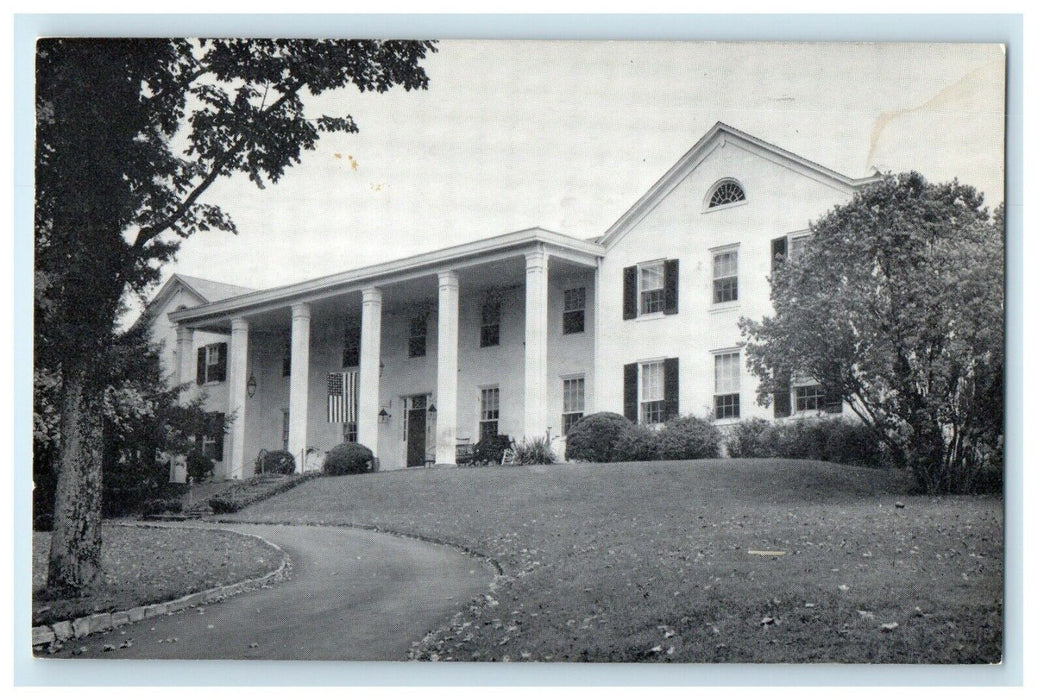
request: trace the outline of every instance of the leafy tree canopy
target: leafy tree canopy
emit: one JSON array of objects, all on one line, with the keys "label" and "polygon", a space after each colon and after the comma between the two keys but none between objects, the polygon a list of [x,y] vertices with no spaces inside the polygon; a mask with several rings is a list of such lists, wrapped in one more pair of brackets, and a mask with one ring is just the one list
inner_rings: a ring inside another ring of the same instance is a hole
[{"label": "leafy tree canopy", "polygon": [[760,377],[759,400],[766,405],[788,376],[808,378],[841,395],[861,419],[876,429],[900,463],[912,466],[919,488],[928,493],[972,490],[977,471],[999,461],[1003,426],[1004,296],[1004,206],[991,216],[979,191],[955,181],[933,185],[913,172],[886,176],[812,224],[810,241],[798,259],[782,260],[771,281],[774,317],[741,321],[749,367]]}]

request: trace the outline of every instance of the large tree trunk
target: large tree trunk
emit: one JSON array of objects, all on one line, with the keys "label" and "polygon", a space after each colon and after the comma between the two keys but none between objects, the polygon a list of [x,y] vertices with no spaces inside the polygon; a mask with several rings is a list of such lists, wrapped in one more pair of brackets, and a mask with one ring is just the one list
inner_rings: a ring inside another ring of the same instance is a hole
[{"label": "large tree trunk", "polygon": [[97,584],[101,573],[101,498],[102,494],[103,426],[102,407],[97,388],[82,369],[76,368],[64,374],[61,398],[61,443],[58,460],[58,475],[54,513],[54,526],[51,538],[47,585],[49,594],[63,596],[80,595]]}]

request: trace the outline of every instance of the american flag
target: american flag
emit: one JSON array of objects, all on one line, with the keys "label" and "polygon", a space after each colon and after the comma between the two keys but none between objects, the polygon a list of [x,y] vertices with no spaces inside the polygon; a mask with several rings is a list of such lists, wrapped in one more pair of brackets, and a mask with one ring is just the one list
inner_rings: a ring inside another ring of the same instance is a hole
[{"label": "american flag", "polygon": [[358,372],[335,372],[328,374],[327,391],[328,401],[327,419],[329,423],[347,423],[357,421]]}]

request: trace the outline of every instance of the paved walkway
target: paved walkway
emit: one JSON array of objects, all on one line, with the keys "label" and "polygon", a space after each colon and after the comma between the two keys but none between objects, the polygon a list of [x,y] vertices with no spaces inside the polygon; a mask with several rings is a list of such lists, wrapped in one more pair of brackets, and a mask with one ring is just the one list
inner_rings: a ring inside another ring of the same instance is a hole
[{"label": "paved walkway", "polygon": [[[246,525],[220,525],[224,529],[258,535],[282,547],[293,561],[293,578],[270,588],[244,593],[219,603],[131,624],[109,632],[67,642],[59,657],[71,656],[73,650],[87,647],[81,656],[109,658],[376,660],[404,660],[412,643],[444,623],[470,599],[486,590],[495,573],[487,563],[448,547],[358,529],[329,527]],[[118,647],[129,640],[132,644],[124,649]],[[106,644],[118,648],[104,652]]]}]

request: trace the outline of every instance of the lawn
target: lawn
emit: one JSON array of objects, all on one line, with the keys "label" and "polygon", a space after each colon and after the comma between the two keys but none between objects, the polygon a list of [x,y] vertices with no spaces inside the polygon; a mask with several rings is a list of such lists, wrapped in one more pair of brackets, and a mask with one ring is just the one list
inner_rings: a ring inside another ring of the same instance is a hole
[{"label": "lawn", "polygon": [[171,600],[187,594],[264,575],[280,566],[282,554],[258,539],[229,532],[184,528],[177,529],[128,527],[106,524],[103,528],[103,583],[89,596],[71,599],[48,599],[44,594],[50,533],[35,532],[33,538],[33,625],[46,624],[98,612],[120,611],[141,605]]},{"label": "lawn", "polygon": [[907,497],[907,483],[896,473],[819,463],[781,460],[711,460],[695,462],[417,470],[318,479],[233,515],[243,521],[364,525],[451,542],[497,559],[505,573],[488,596],[473,604],[418,645],[415,657],[458,660],[981,663],[1000,661],[1002,620],[1003,510],[999,497]]}]

